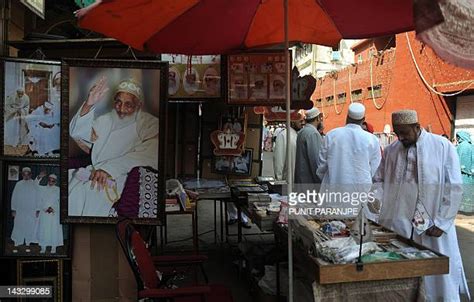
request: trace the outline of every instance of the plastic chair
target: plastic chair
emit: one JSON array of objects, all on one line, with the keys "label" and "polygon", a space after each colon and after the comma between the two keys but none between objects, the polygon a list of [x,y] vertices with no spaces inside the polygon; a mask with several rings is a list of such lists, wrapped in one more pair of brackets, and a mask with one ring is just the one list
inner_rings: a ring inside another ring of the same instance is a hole
[{"label": "plastic chair", "polygon": [[[192,302],[197,301],[220,302],[233,301],[230,291],[225,287],[218,285],[199,285],[175,288],[170,288],[173,277],[177,272],[175,267],[195,265],[200,266],[207,284],[207,278],[202,267],[203,261],[207,260],[207,257],[201,255],[179,256],[160,256],[152,257],[149,252],[143,239],[127,218],[118,222],[116,226],[116,231],[117,237],[134,274],[137,284],[137,293],[138,299],[150,299],[153,301],[163,301]],[[163,269],[163,271],[158,271],[158,268]]]}]

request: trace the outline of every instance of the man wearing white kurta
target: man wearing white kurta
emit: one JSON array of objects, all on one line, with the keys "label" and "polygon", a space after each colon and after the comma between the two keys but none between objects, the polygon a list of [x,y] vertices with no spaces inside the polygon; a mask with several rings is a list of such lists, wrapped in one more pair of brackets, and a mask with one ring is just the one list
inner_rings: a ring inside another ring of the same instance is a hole
[{"label": "man wearing white kurta", "polygon": [[59,150],[60,146],[60,116],[53,111],[53,104],[46,102],[44,104],[36,108],[26,119],[29,130],[29,145],[31,150],[37,152],[37,155],[49,155],[51,151]]},{"label": "man wearing white kurta", "polygon": [[10,96],[6,98],[5,105],[4,119],[5,121],[5,132],[4,136],[5,140],[5,145],[10,145],[16,147],[27,143],[27,137],[28,129],[24,118],[28,115],[29,111],[30,101],[29,97],[25,94],[24,89],[20,87],[17,90],[14,96]]},{"label": "man wearing white kurta", "polygon": [[45,252],[47,246],[51,246],[51,253],[56,253],[56,246],[61,246],[64,244],[63,239],[63,231],[62,226],[60,223],[60,188],[56,185],[57,181],[57,176],[54,174],[49,175],[47,186],[42,186],[38,184],[45,175],[40,174],[37,179],[37,183],[39,191],[39,200],[40,198],[39,206],[40,210],[39,219],[38,242],[41,248],[41,253]]},{"label": "man wearing white kurta", "polygon": [[25,166],[22,170],[22,179],[16,183],[12,193],[11,204],[11,214],[14,220],[14,224],[11,236],[15,246],[24,244],[29,245],[38,241],[35,235],[35,230],[39,213],[39,202],[37,185],[31,177],[31,169]]},{"label": "man wearing white kurta", "polygon": [[[398,140],[384,149],[384,156],[375,178],[376,182],[383,183],[381,189],[383,195],[379,222],[383,225],[406,237],[449,257],[449,275],[425,276],[425,291],[429,301],[460,301],[459,292],[469,294],[465,277],[454,222],[462,196],[462,182],[459,161],[455,148],[449,141],[438,135],[431,134],[420,128],[416,111],[410,110],[403,110],[392,113],[392,123]],[[425,213],[425,220],[429,220],[424,230],[412,222],[418,209]]]},{"label": "man wearing white kurta", "polygon": [[[322,180],[321,187],[321,191],[329,190],[331,192],[335,191],[343,193],[368,193],[372,185],[372,179],[376,172],[381,160],[381,152],[379,143],[377,138],[372,134],[363,130],[361,126],[365,119],[365,107],[359,103],[353,103],[349,107],[345,126],[334,129],[328,132],[323,143],[319,156],[319,160],[317,174]],[[358,202],[362,203],[366,201],[361,197]],[[343,204],[339,203],[331,206],[338,207]]]},{"label": "man wearing white kurta", "polygon": [[69,170],[69,193],[68,216],[89,216],[108,217],[113,204],[120,198],[128,173],[135,167],[147,166],[157,169],[158,161],[158,118],[141,110],[143,103],[143,96],[142,89],[138,83],[132,80],[121,81],[115,91],[113,99],[114,103],[113,110],[98,117],[94,116],[96,104],[103,100],[103,96],[108,90],[106,78],[102,77],[91,89],[86,100],[70,123],[70,135],[86,152],[90,152],[92,164],[84,169],[74,170]]},{"label": "man wearing white kurta", "polygon": [[[288,131],[286,130],[281,131],[276,139],[275,144],[273,155],[273,165],[275,178],[278,180],[287,180],[287,174],[288,168],[286,152],[287,140],[287,135]],[[292,121],[291,126],[289,130],[290,134],[290,141],[291,157],[290,161],[291,171],[295,172],[294,171],[295,166],[296,150],[296,145],[298,132],[302,127],[302,121]]]}]

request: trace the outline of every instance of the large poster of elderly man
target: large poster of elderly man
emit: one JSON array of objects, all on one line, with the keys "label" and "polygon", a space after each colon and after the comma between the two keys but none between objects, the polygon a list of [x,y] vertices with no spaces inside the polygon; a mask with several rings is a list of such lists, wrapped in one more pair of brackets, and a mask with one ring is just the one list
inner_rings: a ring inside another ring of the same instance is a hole
[{"label": "large poster of elderly man", "polygon": [[5,172],[17,171],[20,176],[6,178],[4,182],[5,192],[4,197],[6,209],[4,222],[5,238],[3,244],[3,256],[26,257],[42,256],[55,257],[67,257],[69,253],[69,239],[68,226],[60,224],[60,194],[59,181],[60,170],[59,165],[24,162],[16,163],[6,162],[5,167]]},{"label": "large poster of elderly man", "polygon": [[4,114],[3,151],[4,156],[21,157],[34,157],[59,158],[60,148],[60,92],[61,88],[60,63],[56,62],[16,59],[5,59],[1,61],[3,72],[3,110]]},{"label": "large poster of elderly man", "polygon": [[164,188],[164,177],[158,172],[163,171],[164,144],[158,143],[165,137],[164,122],[168,73],[167,64],[159,62],[70,60],[63,63],[63,87],[68,87],[67,92],[62,95],[68,108],[68,118],[64,115],[63,128],[67,126],[69,139],[65,141],[67,145],[68,160],[63,165],[68,168],[64,172],[68,180],[68,189],[63,199],[64,220],[68,222],[85,223],[112,223],[121,217],[133,218],[139,223],[159,223],[164,207],[164,197],[160,188]]}]

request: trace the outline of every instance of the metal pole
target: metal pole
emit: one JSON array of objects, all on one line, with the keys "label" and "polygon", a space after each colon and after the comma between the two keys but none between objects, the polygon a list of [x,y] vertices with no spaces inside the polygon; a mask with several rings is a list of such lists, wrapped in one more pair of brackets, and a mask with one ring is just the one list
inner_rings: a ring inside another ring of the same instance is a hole
[{"label": "metal pole", "polygon": [[[290,59],[288,53],[289,49],[288,20],[288,0],[283,0],[284,8],[284,23],[285,47],[286,81],[286,125],[287,131],[286,152],[287,172],[287,180],[288,184],[287,189],[287,194],[292,193],[293,185],[293,167],[288,163],[291,163],[291,155],[292,149],[290,148],[291,136],[290,126],[291,90],[291,84]],[[289,283],[289,302],[293,302],[293,261],[292,238],[292,234],[290,221],[290,217],[288,217],[288,261]]]}]

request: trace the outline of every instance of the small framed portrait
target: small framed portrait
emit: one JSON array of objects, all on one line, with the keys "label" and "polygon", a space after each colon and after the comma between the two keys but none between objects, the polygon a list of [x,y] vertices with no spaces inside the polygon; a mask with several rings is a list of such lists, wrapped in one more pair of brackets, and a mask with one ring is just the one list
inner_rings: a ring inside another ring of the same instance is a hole
[{"label": "small framed portrait", "polygon": [[215,156],[213,163],[213,171],[216,173],[234,175],[250,176],[251,175],[253,155],[253,149],[246,149],[241,156]]},{"label": "small framed portrait", "polygon": [[240,100],[245,99],[245,101],[248,97],[248,84],[247,77],[244,75],[233,75],[231,79],[230,95],[232,99]]},{"label": "small framed portrait", "polygon": [[[63,127],[62,164],[62,177],[65,188],[62,192],[62,221],[69,223],[116,223],[120,217],[131,218],[136,223],[157,225],[162,223],[165,204],[165,186],[164,173],[157,173],[164,170],[164,157],[166,145],[158,142],[166,142],[166,109],[169,74],[168,63],[153,61],[89,60],[69,59],[62,63],[63,85],[63,110],[62,123]],[[196,73],[194,78],[189,77],[189,89],[198,78]],[[184,74],[186,84],[186,77],[195,73]]]},{"label": "small framed portrait", "polygon": [[169,75],[168,82],[169,80],[168,91],[169,95],[172,96],[176,94],[180,88],[181,84],[181,76],[179,70],[175,67],[170,67],[169,70],[168,77]]},{"label": "small framed portrait", "polygon": [[2,77],[2,106],[4,120],[3,125],[3,140],[2,151],[4,156],[14,157],[59,158],[60,154],[61,81],[60,62],[4,58],[1,61]]},{"label": "small framed portrait", "polygon": [[250,74],[250,91],[249,98],[252,99],[268,99],[268,79],[267,75],[263,74]]},{"label": "small framed portrait", "polygon": [[271,74],[270,77],[270,94],[269,94],[271,99],[285,99],[286,92],[286,87],[285,80],[283,75],[275,74]]},{"label": "small framed portrait", "polygon": [[194,95],[200,88],[200,82],[201,84],[200,76],[196,68],[192,67],[190,69],[186,69],[183,76],[183,87],[187,94],[192,95]]},{"label": "small framed portrait", "polygon": [[[60,223],[60,167],[56,164],[47,164],[31,162],[6,162],[4,168],[9,176],[4,182],[4,210],[5,216],[3,228],[4,232],[3,249],[3,255],[7,257],[48,257],[67,258],[70,254],[70,237],[69,226]],[[17,173],[14,177],[10,177],[10,173]]]},{"label": "small framed portrait", "polygon": [[[39,298],[34,300],[41,301],[48,301],[61,302],[67,299],[70,293],[71,287],[66,283],[64,283],[64,276],[70,273],[66,265],[65,267],[62,259],[49,259],[45,260],[17,260],[17,284],[27,286],[49,286],[51,291],[50,298],[45,298],[43,299]],[[31,299],[28,299],[22,301],[26,301]]]}]

